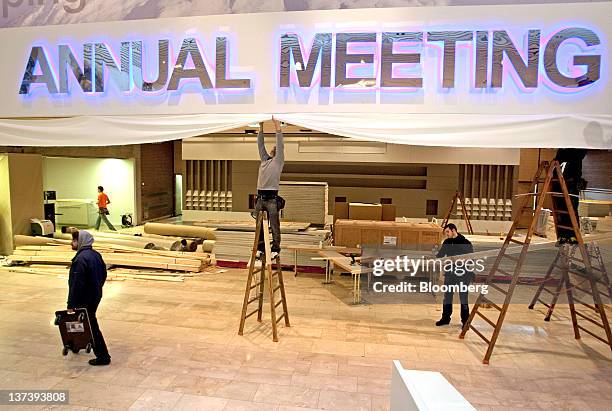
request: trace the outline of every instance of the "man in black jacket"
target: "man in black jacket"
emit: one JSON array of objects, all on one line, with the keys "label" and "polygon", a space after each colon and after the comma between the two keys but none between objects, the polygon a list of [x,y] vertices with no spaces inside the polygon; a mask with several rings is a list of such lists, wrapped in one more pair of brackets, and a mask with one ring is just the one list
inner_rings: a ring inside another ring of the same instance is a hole
[{"label": "man in black jacket", "polygon": [[78,252],[72,260],[69,275],[69,291],[67,304],[69,311],[78,308],[87,308],[94,341],[93,349],[96,357],[88,362],[92,365],[108,365],[112,361],[97,321],[96,312],[102,297],[102,289],[107,276],[106,266],[100,254],[92,248],[94,237],[87,231],[72,231],[72,249]]},{"label": "man in black jacket", "polygon": [[[440,258],[460,255],[473,253],[473,248],[471,242],[458,232],[455,224],[450,223],[445,226],[444,231],[446,238],[436,256],[436,258]],[[450,270],[444,272],[444,285],[447,286],[464,284],[467,288],[474,274],[470,272],[465,272],[460,275],[456,272]],[[436,326],[441,326],[450,324],[453,307],[453,291],[447,291],[444,295],[442,318],[436,322]],[[459,292],[461,305],[461,318],[462,324],[465,324],[469,316],[468,293],[467,292]]]}]

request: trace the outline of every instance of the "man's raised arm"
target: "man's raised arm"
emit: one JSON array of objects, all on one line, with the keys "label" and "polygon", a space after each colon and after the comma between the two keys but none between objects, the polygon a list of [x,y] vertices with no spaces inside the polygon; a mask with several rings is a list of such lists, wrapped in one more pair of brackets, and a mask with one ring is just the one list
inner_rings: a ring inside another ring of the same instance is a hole
[{"label": "man's raised arm", "polygon": [[257,138],[258,148],[261,161],[264,161],[269,159],[270,157],[266,150],[264,142],[264,133],[263,129],[264,127],[264,123],[260,121],[260,127]]},{"label": "man's raised arm", "polygon": [[279,160],[280,161],[284,162],[284,140],[282,131],[280,125],[280,121],[279,121],[273,117],[273,121],[275,125],[276,137],[276,156]]}]

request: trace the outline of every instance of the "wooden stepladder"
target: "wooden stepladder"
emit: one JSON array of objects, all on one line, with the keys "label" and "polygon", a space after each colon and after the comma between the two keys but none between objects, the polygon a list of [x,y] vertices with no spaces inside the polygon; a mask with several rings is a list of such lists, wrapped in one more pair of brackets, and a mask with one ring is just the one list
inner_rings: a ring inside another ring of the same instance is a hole
[{"label": "wooden stepladder", "polygon": [[[595,337],[608,345],[612,348],[612,334],[598,287],[596,277],[581,234],[578,223],[564,178],[560,166],[556,160],[551,163],[541,162],[533,182],[536,189],[531,195],[536,195],[536,206],[534,211],[526,207],[530,199],[528,194],[523,197],[520,210],[529,210],[531,214],[531,221],[524,242],[513,238],[521,216],[517,215],[511,227],[499,253],[485,281],[490,288],[504,295],[504,301],[501,307],[483,294],[479,294],[471,311],[468,319],[459,336],[462,340],[468,331],[472,330],[489,345],[482,363],[488,364],[496,342],[498,338],[525,260],[538,218],[547,196],[563,198],[566,206],[562,209],[553,208],[553,216],[556,227],[573,231],[576,245],[582,258],[573,260],[580,261],[584,266],[584,272],[572,269],[570,265],[570,254],[561,250],[552,264],[563,267],[563,278],[557,292],[561,292],[561,287],[565,285],[575,337],[579,339],[581,330]],[[582,280],[583,287],[588,287],[594,303],[585,305],[591,307],[598,318],[593,317],[575,309],[574,298],[569,274],[576,276]],[[472,325],[474,319],[477,315],[493,328],[493,333],[490,340]],[[600,337],[590,330],[578,324],[578,317],[595,324],[604,329],[605,333],[605,338]],[[482,312],[481,303],[490,305],[500,313],[496,321],[489,318]],[[493,279],[497,273],[508,276],[513,279],[505,290],[500,284],[494,284]],[[515,263],[514,269],[511,273],[500,269],[500,264],[503,259],[507,259]],[[510,242],[523,246],[518,257],[507,252]],[[571,222],[571,226],[565,226],[558,223],[560,213],[569,215]],[[552,182],[557,182],[562,192],[551,192]],[[569,244],[564,244],[563,248],[567,248]]]},{"label": "wooden stepladder", "polygon": [[[273,336],[273,341],[278,342],[277,324],[283,319],[286,327],[290,326],[283,278],[279,254],[275,259],[276,268],[273,269],[271,257],[269,226],[267,214],[264,210],[258,213],[257,219],[254,243],[251,256],[240,323],[238,335],[243,335],[244,326],[247,318],[257,313],[257,321],[262,323],[265,284],[267,280]],[[261,265],[256,267],[256,257],[260,235],[263,235],[265,250],[260,259]],[[257,308],[249,313],[246,312],[250,304],[256,304]],[[281,305],[283,313],[277,317],[276,310]],[[280,294],[280,300],[275,299],[278,291]]]},{"label": "wooden stepladder", "polygon": [[464,220],[466,224],[467,230],[470,235],[474,234],[470,219],[468,213],[467,215],[466,207],[465,203],[461,194],[459,191],[456,191],[455,195],[454,195],[449,208],[443,220],[442,227],[445,227],[448,223],[456,204],[461,204],[462,215]]},{"label": "wooden stepladder", "polygon": [[[569,277],[569,273],[574,269],[580,270],[583,275],[586,271],[586,267],[582,264],[578,264],[580,260],[574,256],[579,249],[578,245],[567,245],[561,247],[536,292],[528,309],[533,309],[538,302],[545,306],[548,310],[544,320],[549,322],[554,310],[555,306],[561,294],[569,287],[573,293],[582,293],[591,295],[588,289],[583,286],[584,279],[574,284],[566,282]],[[612,286],[603,259],[600,247],[596,242],[586,244],[586,247],[592,268],[596,286],[604,286],[604,290],[599,289],[599,292],[602,296],[607,297],[608,302],[612,302]],[[588,308],[593,309],[592,305],[583,302],[573,294],[574,301]],[[543,300],[542,292],[552,295],[552,299],[549,304]],[[588,223],[587,228],[582,231],[590,235],[592,229]],[[556,287],[551,291],[550,284],[551,280],[556,280]],[[605,304],[604,307],[609,308]]]}]

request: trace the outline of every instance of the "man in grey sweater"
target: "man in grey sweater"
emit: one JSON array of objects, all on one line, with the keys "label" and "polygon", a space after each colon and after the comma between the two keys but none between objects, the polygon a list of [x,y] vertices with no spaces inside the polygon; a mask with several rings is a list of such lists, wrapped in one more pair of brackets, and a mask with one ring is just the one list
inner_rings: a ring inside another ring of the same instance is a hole
[{"label": "man in grey sweater", "polygon": [[[281,238],[279,212],[277,200],[280,180],[284,164],[284,148],[283,135],[280,126],[280,122],[273,117],[276,133],[276,145],[267,153],[264,142],[263,121],[260,125],[260,129],[258,135],[258,146],[261,163],[259,168],[257,189],[258,193],[255,210],[258,215],[260,211],[267,211],[273,238],[271,250],[271,258],[275,259],[280,251],[280,246]],[[264,251],[263,235],[260,235],[260,239],[258,249],[260,252]]]}]

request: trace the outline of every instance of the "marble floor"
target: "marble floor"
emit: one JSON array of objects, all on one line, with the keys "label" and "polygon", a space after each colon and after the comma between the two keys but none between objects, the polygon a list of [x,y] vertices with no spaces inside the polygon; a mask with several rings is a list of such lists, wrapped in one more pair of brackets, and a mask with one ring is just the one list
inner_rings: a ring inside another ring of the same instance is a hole
[{"label": "marble floor", "polygon": [[542,321],[542,310],[528,310],[523,304],[513,304],[489,366],[481,364],[485,344],[471,332],[464,341],[457,338],[460,328],[457,317],[450,327],[437,328],[432,325],[441,313],[435,304],[379,304],[349,305],[350,278],[338,277],[334,285],[321,285],[321,275],[285,275],[292,327],[280,329],[280,342],[272,342],[268,318],[261,324],[249,318],[244,337],[237,334],[246,270],[230,269],[207,273],[180,283],[124,281],[108,283],[98,316],[114,362],[108,367],[90,367],[87,354],[61,356],[59,332],[53,324],[53,312],[64,307],[67,289],[66,278],[0,272],[0,389],[66,389],[70,391],[70,409],[143,409],[307,411],[313,409],[338,410],[388,410],[392,359],[400,359],[405,368],[440,371],[479,410],[500,409],[605,410],[612,404],[612,353],[604,344],[586,335],[580,342],[575,340],[566,307],[559,307],[551,323]]}]

